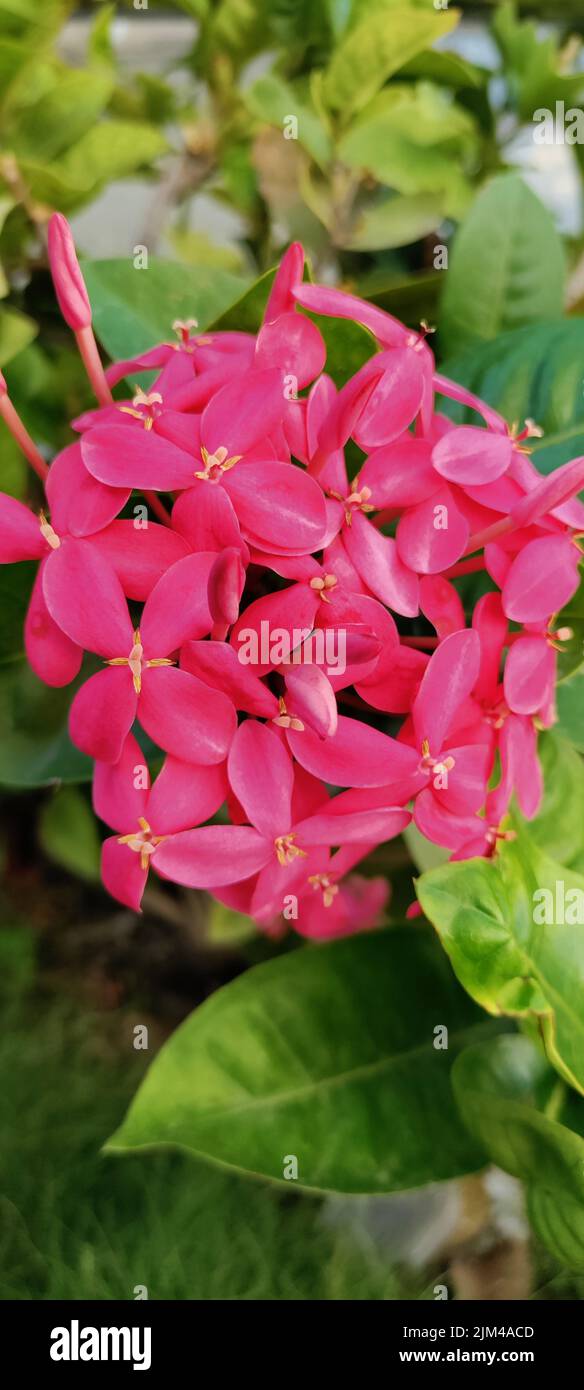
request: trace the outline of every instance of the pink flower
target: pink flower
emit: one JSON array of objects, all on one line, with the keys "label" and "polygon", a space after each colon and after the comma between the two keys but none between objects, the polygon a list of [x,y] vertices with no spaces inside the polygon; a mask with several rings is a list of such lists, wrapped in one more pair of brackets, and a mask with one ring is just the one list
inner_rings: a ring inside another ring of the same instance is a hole
[{"label": "pink flower", "polygon": [[139,629],[134,629],[120,583],[105,561],[86,540],[64,549],[63,562],[56,568],[46,568],[43,578],[43,592],[50,615],[72,641],[104,658],[108,669],[90,677],[77,693],[70,710],[70,734],[77,747],[102,762],[116,762],[136,716],[147,733],[166,751],[187,761],[210,765],[224,761],[236,727],[236,711],[227,696],[212,691],[195,677],[177,667],[171,655],[188,639],[206,635],[213,624],[207,601],[206,586],[215,557],[208,554],[188,555],[170,567],[155,586],[144,606]]}]

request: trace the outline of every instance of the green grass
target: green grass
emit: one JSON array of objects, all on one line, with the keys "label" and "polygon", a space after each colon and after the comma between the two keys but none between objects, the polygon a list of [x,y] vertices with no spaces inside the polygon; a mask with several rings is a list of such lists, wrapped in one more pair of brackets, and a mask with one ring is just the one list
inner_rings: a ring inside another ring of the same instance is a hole
[{"label": "green grass", "polygon": [[223,1173],[175,1153],[118,1158],[101,1156],[99,1148],[120,1121],[145,1065],[144,1057],[120,1040],[131,1035],[131,1020],[119,1014],[88,1016],[69,1001],[39,991],[27,932],[19,930],[0,932],[0,987],[2,1010],[0,1045],[0,1100],[2,1143],[0,1159],[0,1299],[133,1299],[135,1286],[145,1285],[152,1299],[274,1300],[389,1299],[409,1296],[373,1250],[358,1247],[322,1225],[321,1202]]}]

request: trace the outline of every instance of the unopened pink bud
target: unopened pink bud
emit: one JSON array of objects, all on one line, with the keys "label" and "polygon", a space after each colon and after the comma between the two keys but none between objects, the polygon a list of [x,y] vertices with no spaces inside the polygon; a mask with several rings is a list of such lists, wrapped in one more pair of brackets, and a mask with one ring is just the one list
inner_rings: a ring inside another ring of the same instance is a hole
[{"label": "unopened pink bud", "polygon": [[89,326],[92,318],[90,302],[85,284],[78,261],[72,233],[66,218],[61,213],[54,213],[50,219],[48,227],[48,251],[50,267],[59,306],[64,319],[70,328],[76,332]]}]

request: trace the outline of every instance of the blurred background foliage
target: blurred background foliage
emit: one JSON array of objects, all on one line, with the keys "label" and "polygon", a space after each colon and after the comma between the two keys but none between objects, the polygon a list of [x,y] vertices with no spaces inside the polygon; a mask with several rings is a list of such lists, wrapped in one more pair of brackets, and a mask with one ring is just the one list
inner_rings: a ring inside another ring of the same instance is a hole
[{"label": "blurred background foliage", "polygon": [[[581,108],[584,96],[582,0],[538,0],[522,5],[492,0],[439,10],[426,0],[155,0],[146,6],[90,0],[0,0],[0,361],[17,408],[48,459],[70,439],[69,421],[92,403],[82,369],[56,308],[46,260],[45,226],[54,208],[70,217],[85,261],[97,332],[106,354],[126,356],[167,336],[172,317],[196,315],[201,325],[257,329],[269,290],[269,271],[291,238],[304,241],[314,277],[361,294],[413,325],[437,324],[436,351],[446,370],[501,409],[510,421],[533,417],[546,429],[532,456],[544,473],[584,451],[584,241],[583,206],[584,144],[543,146],[534,141],[534,111]],[[297,940],[258,939],[248,920],[206,906],[197,895],[150,889],[141,921],[113,905],[98,885],[99,831],[89,806],[90,764],[70,745],[65,726],[71,692],[42,688],[24,663],[21,631],[35,566],[0,568],[0,860],[5,871],[0,903],[6,1002],[0,1054],[7,1128],[26,1112],[25,1132],[4,1153],[0,1203],[1,1297],[130,1297],[137,1282],[163,1297],[375,1298],[425,1296],[423,1280],[391,1271],[386,1245],[349,1246],[321,1221],[320,1204],[196,1165],[196,1182],[182,1182],[187,1158],[102,1162],[96,1151],[119,1121],[144,1069],[130,1042],[133,1019],[150,1020],[154,1048],[196,1004],[251,965],[294,948]],[[543,745],[546,768],[554,772],[541,818],[530,830],[535,844],[565,843],[581,824],[584,778],[572,750],[584,751],[584,601],[577,595],[565,617],[575,634],[563,657],[558,703],[563,743]],[[424,848],[411,836],[376,851],[367,868],[391,880],[390,921],[402,921]],[[371,347],[362,329],[322,323],[334,375],[356,370]],[[0,488],[40,506],[40,493],[11,439],[0,424]],[[538,1250],[530,1284],[578,1295]],[[135,247],[149,251],[148,274],[134,270]],[[573,866],[584,864],[579,833]]]}]

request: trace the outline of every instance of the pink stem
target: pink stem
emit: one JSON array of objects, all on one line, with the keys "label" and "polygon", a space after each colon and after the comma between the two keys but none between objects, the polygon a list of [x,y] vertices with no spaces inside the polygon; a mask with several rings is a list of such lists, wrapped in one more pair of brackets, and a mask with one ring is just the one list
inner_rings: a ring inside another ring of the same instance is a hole
[{"label": "pink stem", "polygon": [[150,508],[163,524],[171,526],[171,518],[170,514],[155,492],[149,491],[144,491],[144,496]]},{"label": "pink stem", "polygon": [[468,555],[476,550],[481,549],[487,544],[509,531],[514,529],[517,524],[510,515],[493,524],[470,538],[470,539],[464,555]]},{"label": "pink stem", "polygon": [[91,324],[75,331],[75,335],[80,353],[90,382],[100,406],[106,406],[113,403],[112,395],[106,379],[91,325]]},{"label": "pink stem", "polygon": [[28,432],[9,398],[6,394],[0,392],[0,414],[4,420],[9,430],[39,478],[44,482],[48,475],[49,468]]},{"label": "pink stem", "polygon": [[444,572],[444,578],[451,579],[469,573],[476,572],[485,569],[484,557],[481,555],[475,557],[463,560],[454,565]]},{"label": "pink stem", "polygon": [[403,637],[402,635],[401,640],[402,645],[422,650],[434,650],[439,644],[440,639],[437,637],[424,636],[418,637]]}]

